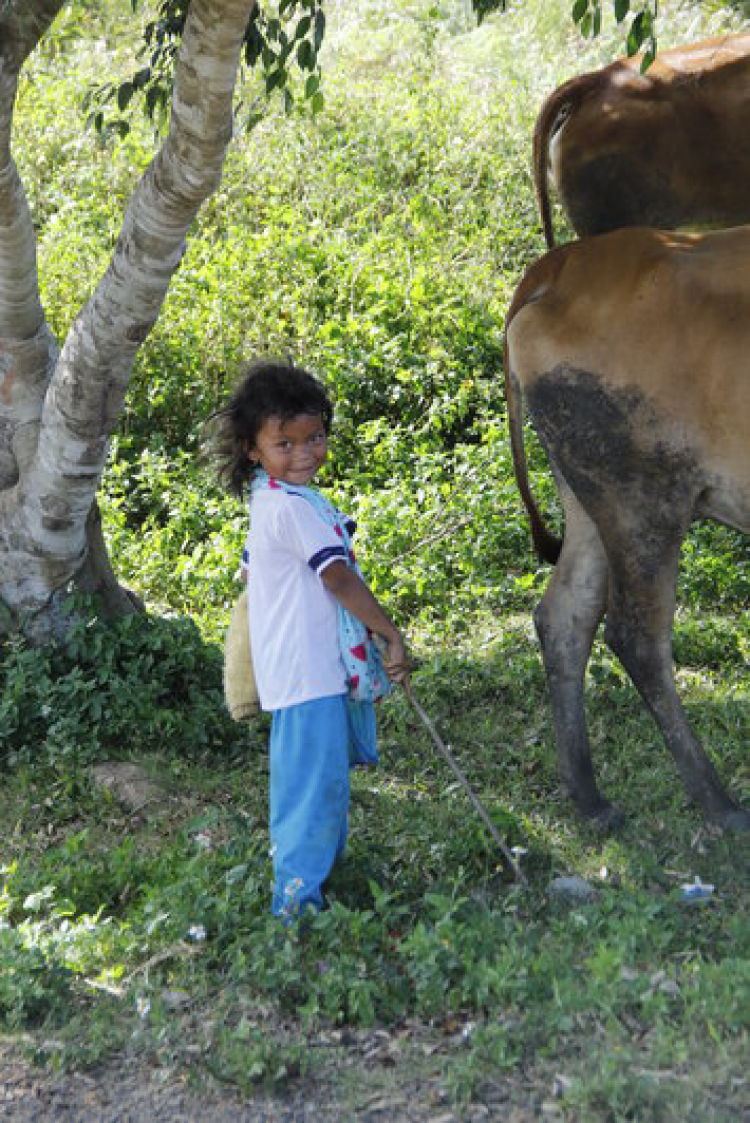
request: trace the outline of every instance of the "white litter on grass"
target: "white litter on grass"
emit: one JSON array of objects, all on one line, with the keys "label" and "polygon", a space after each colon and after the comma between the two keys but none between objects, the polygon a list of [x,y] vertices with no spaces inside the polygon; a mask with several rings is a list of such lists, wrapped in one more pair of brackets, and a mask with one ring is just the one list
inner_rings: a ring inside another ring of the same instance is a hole
[{"label": "white litter on grass", "polygon": [[681,899],[686,902],[696,902],[709,900],[712,896],[715,888],[713,884],[707,883],[703,883],[700,878],[696,876],[692,882],[682,884],[680,888],[681,894]]}]

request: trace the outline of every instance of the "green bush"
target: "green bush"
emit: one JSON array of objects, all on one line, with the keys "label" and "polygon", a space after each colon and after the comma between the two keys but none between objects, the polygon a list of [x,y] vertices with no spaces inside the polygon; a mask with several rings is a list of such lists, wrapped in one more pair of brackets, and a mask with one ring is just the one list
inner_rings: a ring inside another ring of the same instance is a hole
[{"label": "green bush", "polygon": [[60,1019],[68,1010],[72,997],[72,973],[56,956],[29,942],[17,930],[4,926],[0,920],[0,1024],[10,1030],[29,1028]]},{"label": "green bush", "polygon": [[186,618],[153,618],[133,614],[109,626],[95,616],[78,618],[65,642],[35,649],[20,639],[9,640],[0,651],[0,669],[4,686],[0,702],[0,759],[11,766],[31,762],[59,765],[115,755],[170,750],[185,755],[232,751],[241,741],[243,729],[232,722],[222,703],[222,650],[203,641],[196,625]]}]

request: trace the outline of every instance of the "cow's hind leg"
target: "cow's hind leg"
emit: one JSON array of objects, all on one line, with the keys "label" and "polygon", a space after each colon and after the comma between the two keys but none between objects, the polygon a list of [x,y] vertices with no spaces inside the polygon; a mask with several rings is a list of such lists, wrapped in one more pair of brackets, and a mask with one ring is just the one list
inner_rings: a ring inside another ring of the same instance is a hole
[{"label": "cow's hind leg", "polygon": [[595,523],[609,563],[606,640],[621,660],[655,718],[677,764],[689,794],[713,820],[727,828],[750,829],[750,815],[733,803],[688,723],[676,690],[671,653],[671,642],[679,551],[706,483],[699,458],[680,427],[657,412],[653,404],[634,390],[615,389],[596,375],[563,365],[536,379],[526,393],[532,416],[557,468]]},{"label": "cow's hind leg", "polygon": [[582,814],[607,828],[618,825],[623,815],[600,794],[594,775],[584,710],[584,678],[594,636],[604,611],[607,593],[607,560],[597,529],[565,483],[557,480],[565,511],[565,535],[562,551],[549,585],[535,613],[535,622],[542,649],[554,722],[561,783]]},{"label": "cow's hind leg", "polygon": [[629,551],[618,547],[610,555],[610,586],[605,639],[621,661],[653,715],[673,755],[690,798],[702,808],[707,817],[726,829],[750,830],[750,815],[731,799],[688,722],[676,688],[672,657],[672,634],[678,562],[682,536],[661,523],[659,527],[643,522],[629,538]]}]

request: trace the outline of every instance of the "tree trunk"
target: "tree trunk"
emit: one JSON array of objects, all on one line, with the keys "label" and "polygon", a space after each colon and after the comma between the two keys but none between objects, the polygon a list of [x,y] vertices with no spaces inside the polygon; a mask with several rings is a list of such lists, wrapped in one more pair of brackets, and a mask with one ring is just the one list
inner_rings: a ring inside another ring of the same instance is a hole
[{"label": "tree trunk", "polygon": [[9,150],[12,116],[20,67],[62,6],[65,0],[14,0],[0,23],[0,602],[0,630],[22,629],[39,643],[65,628],[61,605],[70,590],[99,592],[111,612],[133,611],[137,602],[118,586],[108,560],[95,501],[111,434],[119,420],[137,352],[157,319],[172,276],[181,259],[188,230],[202,203],[217,188],[232,129],[232,103],[242,40],[255,0],[192,0],[175,71],[171,117],[167,139],[134,190],[108,270],[74,322],[60,352],[46,324],[38,293],[35,237],[26,197]]}]

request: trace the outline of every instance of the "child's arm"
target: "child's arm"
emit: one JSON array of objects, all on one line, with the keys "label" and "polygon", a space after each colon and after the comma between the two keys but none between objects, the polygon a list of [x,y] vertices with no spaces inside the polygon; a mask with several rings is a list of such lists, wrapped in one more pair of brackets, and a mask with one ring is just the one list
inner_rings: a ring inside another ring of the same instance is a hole
[{"label": "child's arm", "polygon": [[354,570],[340,560],[328,565],[320,574],[321,580],[329,592],[351,613],[384,642],[383,663],[389,678],[393,681],[402,682],[408,679],[409,665],[404,638],[385,612],[367,586]]}]

